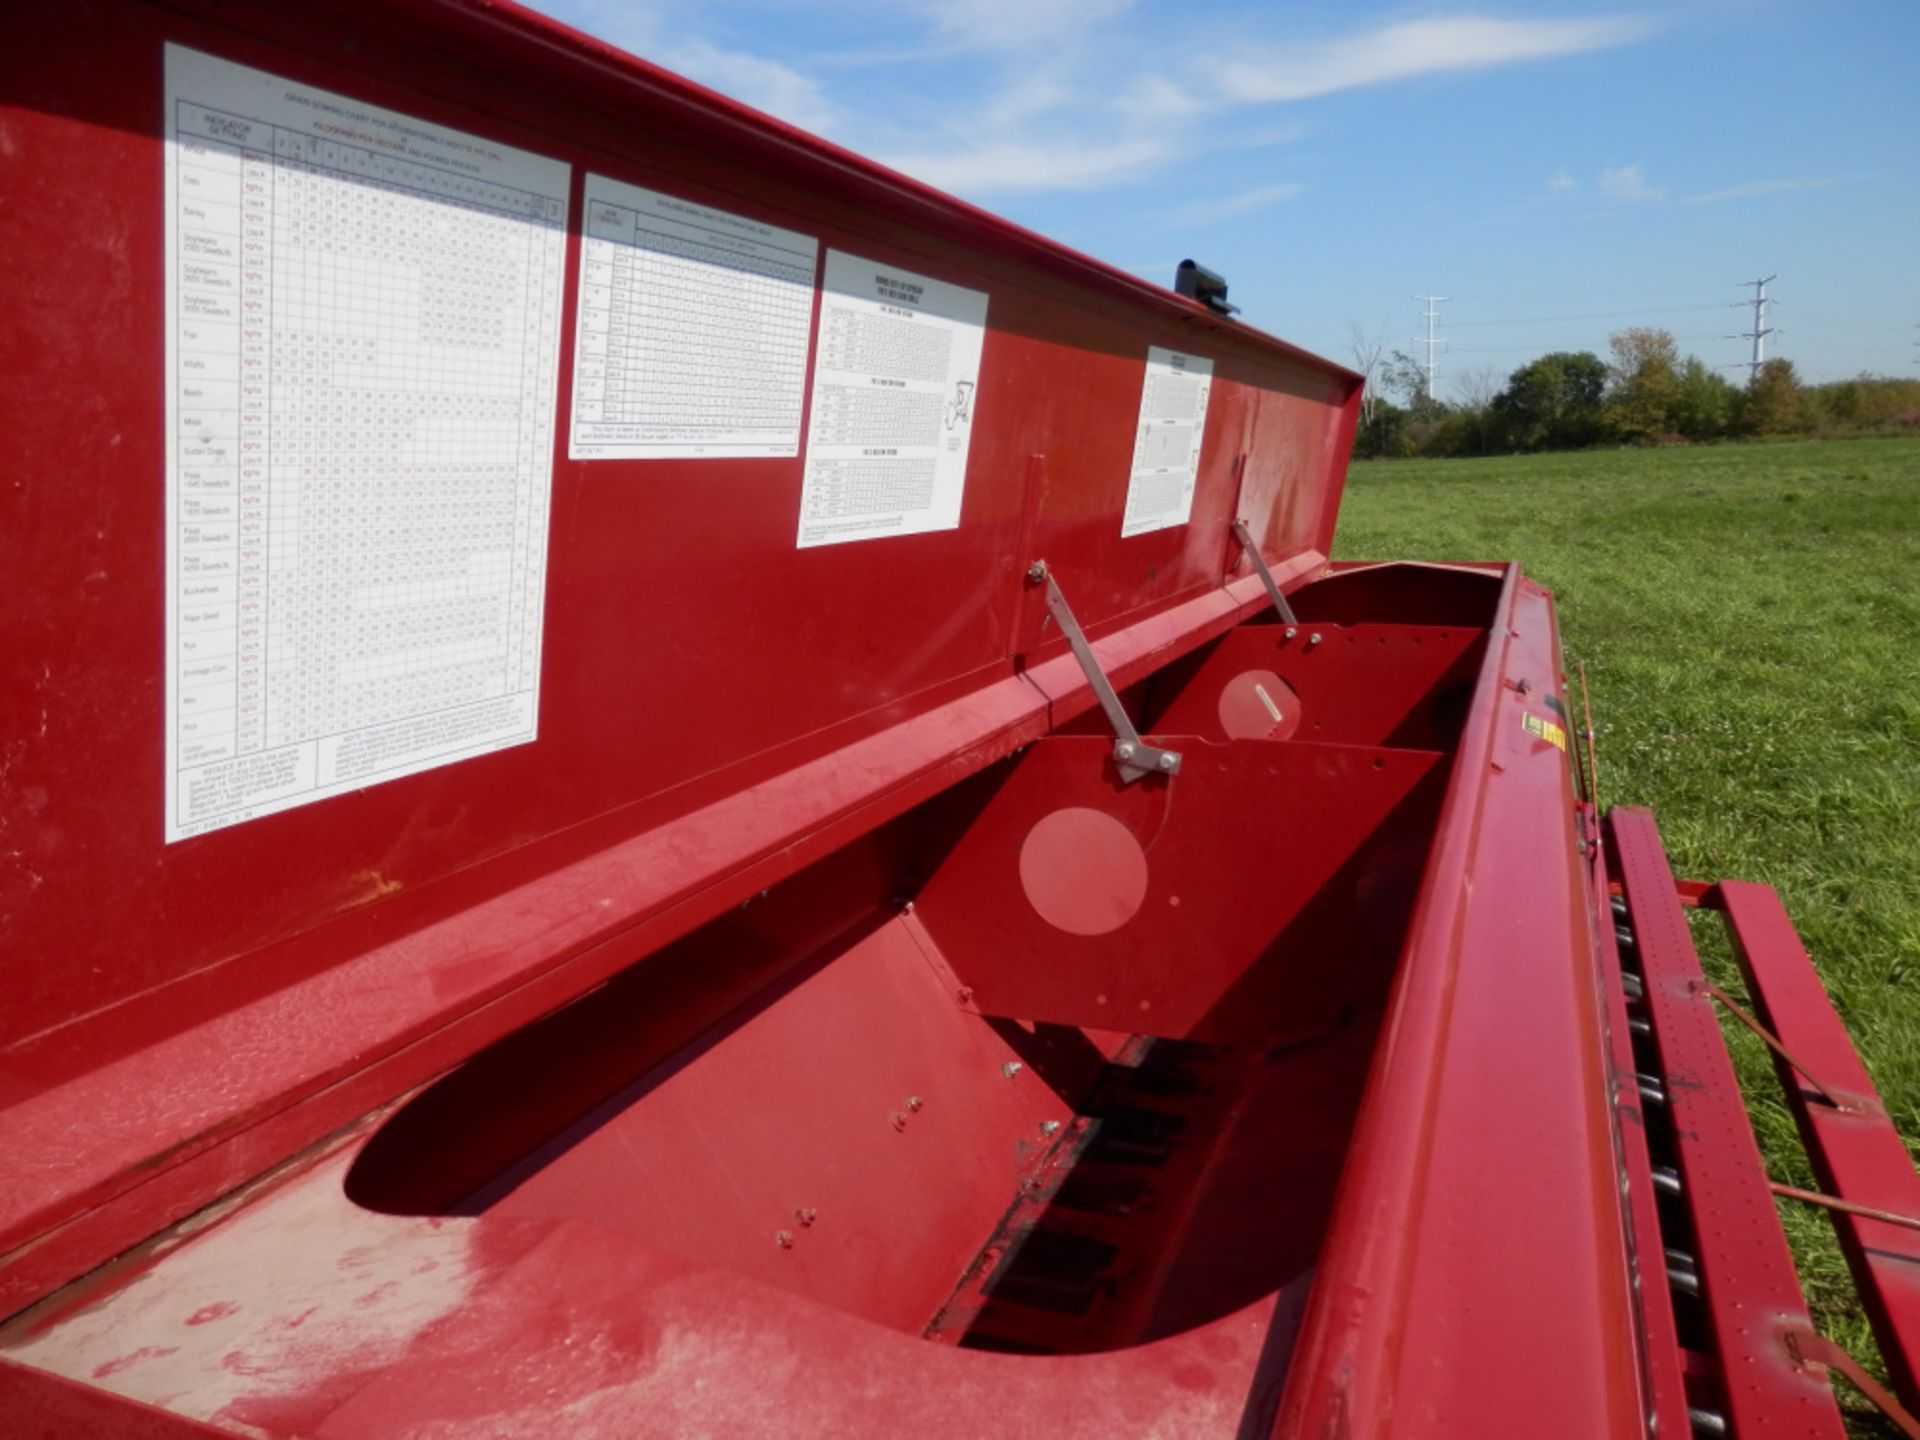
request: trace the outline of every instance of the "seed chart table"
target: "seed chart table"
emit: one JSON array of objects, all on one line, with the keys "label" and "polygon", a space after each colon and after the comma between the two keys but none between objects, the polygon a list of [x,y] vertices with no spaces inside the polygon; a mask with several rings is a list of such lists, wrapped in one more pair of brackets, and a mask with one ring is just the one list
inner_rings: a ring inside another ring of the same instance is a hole
[{"label": "seed chart table", "polygon": [[590,173],[586,178],[570,459],[790,456],[797,455],[818,249],[813,237]]},{"label": "seed chart table", "polygon": [[1148,353],[1122,533],[1123,538],[1188,523],[1197,481],[1213,367],[1212,359],[1151,346]]},{"label": "seed chart table", "polygon": [[535,738],[569,167],[563,164],[172,46],[167,58],[169,460],[167,838],[171,841]]},{"label": "seed chart table", "polygon": [[801,548],[953,529],[959,524],[989,298],[981,292],[830,249],[826,256],[797,544]]}]

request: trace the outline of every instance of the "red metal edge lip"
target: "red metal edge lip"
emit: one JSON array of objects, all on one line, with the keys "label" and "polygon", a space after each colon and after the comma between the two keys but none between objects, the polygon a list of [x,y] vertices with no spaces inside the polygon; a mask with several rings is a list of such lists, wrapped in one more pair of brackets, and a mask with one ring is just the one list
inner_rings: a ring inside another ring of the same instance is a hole
[{"label": "red metal edge lip", "polygon": [[[1550,598],[1509,567],[1495,624],[1392,995],[1275,1433],[1427,1434],[1435,1424],[1536,1425],[1558,1403],[1572,1435],[1640,1435],[1645,1424],[1617,1162],[1611,1135],[1606,1059],[1582,857],[1575,852],[1569,760],[1553,746],[1521,744],[1523,696],[1503,683],[1523,663],[1543,690],[1559,670]],[[1502,1062],[1489,1028],[1512,1001],[1501,990],[1512,979],[1553,1000],[1553,1019],[1533,1018],[1534,1054],[1554,1056],[1552,1075],[1533,1077],[1518,1057]],[[1510,876],[1514,864],[1544,886],[1526,923],[1502,917],[1502,901],[1526,898],[1529,885]],[[1567,1246],[1513,1267],[1515,1236],[1550,1232]],[[1514,1126],[1538,1127],[1550,1111],[1571,1126],[1519,1144]],[[1499,834],[1487,815],[1496,807],[1504,820],[1532,816],[1525,840]],[[1580,1287],[1580,1305],[1542,1308],[1557,1282]],[[1515,1073],[1527,1073],[1532,1092],[1516,1091]]]}]

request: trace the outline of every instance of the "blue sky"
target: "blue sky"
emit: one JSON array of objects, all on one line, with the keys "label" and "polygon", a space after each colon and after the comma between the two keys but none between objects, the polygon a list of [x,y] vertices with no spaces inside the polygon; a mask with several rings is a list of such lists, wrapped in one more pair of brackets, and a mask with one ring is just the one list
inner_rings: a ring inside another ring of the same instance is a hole
[{"label": "blue sky", "polygon": [[1612,329],[1660,324],[1710,364],[1746,359],[1741,281],[1777,272],[1770,353],[1787,354],[1810,380],[1872,372],[1920,376],[1920,7],[1909,0],[1673,0],[1639,9],[1131,0],[539,0],[543,12],[1161,284],[1187,255],[1225,274],[1246,321],[1351,364],[1353,327],[1412,352],[1421,293],[1443,294],[1440,393],[1457,393],[1551,349],[1603,349]]}]

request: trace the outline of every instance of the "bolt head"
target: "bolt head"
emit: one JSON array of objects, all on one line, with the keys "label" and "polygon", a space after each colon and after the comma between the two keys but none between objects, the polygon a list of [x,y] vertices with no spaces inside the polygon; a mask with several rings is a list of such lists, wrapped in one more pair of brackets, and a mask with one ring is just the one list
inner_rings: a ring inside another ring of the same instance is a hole
[{"label": "bolt head", "polygon": [[924,1102],[921,1097],[915,1095],[908,1098],[905,1103],[907,1111],[912,1112],[918,1112],[922,1107]]},{"label": "bolt head", "polygon": [[809,1227],[817,1220],[818,1210],[813,1207],[805,1207],[795,1211],[795,1218],[798,1224],[803,1227]]},{"label": "bolt head", "polygon": [[1308,641],[1309,646],[1316,646],[1322,642],[1322,636],[1317,632],[1309,634]]},{"label": "bolt head", "polygon": [[1170,772],[1174,770],[1178,762],[1177,757],[1171,754],[1162,754],[1159,760],[1159,769]]},{"label": "bolt head", "polygon": [[1289,626],[1285,628],[1284,635],[1284,639],[1291,640],[1297,637],[1298,632],[1296,627]]},{"label": "bolt head", "polygon": [[1024,1068],[1020,1061],[1007,1061],[1000,1067],[1004,1078],[1011,1079],[1017,1076]]},{"label": "bolt head", "polygon": [[1122,760],[1130,760],[1135,752],[1135,747],[1130,743],[1122,742],[1116,746],[1115,754]]},{"label": "bolt head", "polygon": [[1059,1120],[1046,1120],[1039,1123],[1039,1128],[1042,1134],[1050,1137],[1058,1133],[1062,1127]]},{"label": "bolt head", "polygon": [[1048,573],[1046,563],[1043,559],[1030,565],[1026,572],[1026,579],[1031,583],[1039,583],[1045,579]]},{"label": "bolt head", "polygon": [[774,1238],[777,1247],[783,1249],[791,1249],[793,1244],[793,1234],[785,1229],[777,1232]]}]

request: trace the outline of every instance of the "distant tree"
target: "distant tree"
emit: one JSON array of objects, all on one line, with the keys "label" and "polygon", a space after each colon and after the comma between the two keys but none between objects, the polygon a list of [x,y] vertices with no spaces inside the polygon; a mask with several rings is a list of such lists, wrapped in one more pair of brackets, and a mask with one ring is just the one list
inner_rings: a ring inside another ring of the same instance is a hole
[{"label": "distant tree", "polygon": [[1804,416],[1801,387],[1792,362],[1782,357],[1763,362],[1754,376],[1745,398],[1745,427],[1750,433],[1763,435],[1792,433],[1804,427]]},{"label": "distant tree", "polygon": [[1669,417],[1671,428],[1693,440],[1713,439],[1726,434],[1734,425],[1739,409],[1739,392],[1728,380],[1696,357],[1688,357],[1680,371]]},{"label": "distant tree", "polygon": [[1867,403],[1867,391],[1863,382],[1867,377],[1839,382],[1821,387],[1820,407],[1829,422],[1843,426],[1858,425],[1865,418]]},{"label": "distant tree", "polygon": [[1801,391],[1806,425],[1842,429],[1894,426],[1907,430],[1920,429],[1920,378],[1898,378],[1864,373],[1851,379],[1818,386],[1803,386]]},{"label": "distant tree", "polygon": [[1354,453],[1357,458],[1406,458],[1414,452],[1408,432],[1408,412],[1382,396],[1373,405],[1371,415],[1362,422],[1355,435]]},{"label": "distant tree", "polygon": [[1502,388],[1498,373],[1492,366],[1483,365],[1465,370],[1454,379],[1453,387],[1456,399],[1440,429],[1446,432],[1451,454],[1482,455],[1498,452],[1503,446],[1491,405]]},{"label": "distant tree", "polygon": [[1616,428],[1627,438],[1640,438],[1674,431],[1673,413],[1679,390],[1679,361],[1676,343],[1669,331],[1637,326],[1610,336],[1611,363],[1609,367],[1608,405]]},{"label": "distant tree", "polygon": [[1423,364],[1405,352],[1395,349],[1382,366],[1382,384],[1386,392],[1398,398],[1413,423],[1430,424],[1444,412],[1444,406],[1428,393],[1428,373]]},{"label": "distant tree", "polygon": [[1486,411],[1502,388],[1498,372],[1493,366],[1483,365],[1461,372],[1453,384],[1459,408],[1471,411]]},{"label": "distant tree", "polygon": [[1503,390],[1491,401],[1490,414],[1504,446],[1521,450],[1577,447],[1596,443],[1604,432],[1602,403],[1608,376],[1607,366],[1591,352],[1554,352],[1514,370]]},{"label": "distant tree", "polygon": [[1381,367],[1386,348],[1385,333],[1381,332],[1370,336],[1358,322],[1349,322],[1349,349],[1356,369],[1364,378],[1361,404],[1360,427],[1363,432],[1373,424],[1380,400]]}]

